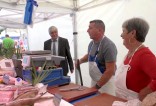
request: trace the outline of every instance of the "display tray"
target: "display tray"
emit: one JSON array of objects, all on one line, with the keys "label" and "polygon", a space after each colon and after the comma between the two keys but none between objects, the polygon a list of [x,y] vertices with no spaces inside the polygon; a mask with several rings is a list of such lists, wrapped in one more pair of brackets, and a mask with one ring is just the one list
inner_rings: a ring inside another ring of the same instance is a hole
[{"label": "display tray", "polygon": [[63,91],[60,90],[64,89],[68,89],[66,90],[73,88],[79,87],[81,86],[76,84],[70,83],[71,84],[57,87],[48,87],[48,91],[49,93],[54,94],[56,93],[62,95],[62,98],[67,101],[70,102],[75,101],[73,100],[78,100],[78,99],[86,97],[92,95],[96,94],[98,91],[97,89],[91,88],[90,88],[83,86],[83,90],[75,90]]},{"label": "display tray", "polygon": [[49,50],[38,50],[36,51],[25,51],[24,54],[31,55],[36,55],[47,54],[51,54],[51,51]]},{"label": "display tray", "polygon": [[112,106],[113,102],[116,101],[122,101],[126,102],[126,100],[113,96],[105,93],[102,93],[102,94],[95,96],[91,98],[86,99],[78,102],[74,103],[74,106]]}]

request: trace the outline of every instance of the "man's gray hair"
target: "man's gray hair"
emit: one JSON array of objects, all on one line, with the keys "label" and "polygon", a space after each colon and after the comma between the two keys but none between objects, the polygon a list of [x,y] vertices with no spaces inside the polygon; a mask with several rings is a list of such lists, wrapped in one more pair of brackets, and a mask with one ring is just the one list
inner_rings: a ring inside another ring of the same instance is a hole
[{"label": "man's gray hair", "polygon": [[51,31],[57,31],[57,28],[55,26],[51,26],[50,28],[49,26],[49,33],[50,35]]},{"label": "man's gray hair", "polygon": [[103,21],[98,19],[90,21],[90,23],[95,23],[95,26],[99,28],[102,28],[105,32],[105,25]]}]

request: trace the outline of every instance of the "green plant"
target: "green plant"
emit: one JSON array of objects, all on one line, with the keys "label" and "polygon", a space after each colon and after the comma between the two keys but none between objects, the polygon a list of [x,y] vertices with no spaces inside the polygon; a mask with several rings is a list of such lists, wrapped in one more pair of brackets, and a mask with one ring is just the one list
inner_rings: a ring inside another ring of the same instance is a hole
[{"label": "green plant", "polygon": [[[47,63],[47,61],[45,61],[40,70],[37,70],[35,65],[33,61],[30,62],[32,62],[32,66],[30,70],[31,72],[32,77],[31,82],[30,79],[27,79],[27,80],[32,83],[33,87],[34,86],[42,81],[49,75],[50,75],[53,70],[52,69],[44,70],[44,68]],[[47,84],[48,83],[56,80],[60,78],[56,78],[51,80],[50,80],[46,82],[43,82]]]},{"label": "green plant", "polygon": [[14,55],[15,59],[21,59],[22,58],[22,54],[20,48],[15,48],[11,46],[13,45],[9,45],[8,48],[4,48],[3,46],[0,50],[0,56],[3,57],[7,58],[8,59],[12,59]]},{"label": "green plant", "polygon": [[1,55],[8,59],[12,59],[12,55],[13,56],[15,52],[15,48],[13,47],[11,43],[8,43],[8,44],[7,48],[2,47],[1,51]]},{"label": "green plant", "polygon": [[17,59],[21,59],[22,57],[21,48],[19,47],[15,49],[15,53],[14,53]]},{"label": "green plant", "polygon": [[4,30],[6,29],[0,29],[0,35]]}]

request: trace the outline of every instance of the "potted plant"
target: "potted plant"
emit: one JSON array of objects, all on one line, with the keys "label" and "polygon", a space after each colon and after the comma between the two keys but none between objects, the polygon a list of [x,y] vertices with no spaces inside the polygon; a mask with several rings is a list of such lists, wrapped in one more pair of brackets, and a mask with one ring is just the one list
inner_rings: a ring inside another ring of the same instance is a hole
[{"label": "potted plant", "polygon": [[[2,72],[4,70],[10,71],[13,70],[13,73],[18,73],[14,71],[16,71],[16,70],[20,72],[22,72],[22,61],[20,60],[22,57],[22,53],[20,52],[20,48],[16,48],[12,45],[13,44],[8,42],[7,44],[7,48],[4,48],[3,44],[2,46],[1,44],[0,55],[0,60],[1,64],[0,64]],[[17,74],[12,75],[14,76]]]},{"label": "potted plant", "polygon": [[0,51],[0,56],[1,54],[0,58],[1,57],[0,63],[2,64],[0,64],[2,72],[4,70],[10,70],[8,71],[14,70],[14,65],[13,64],[12,57],[14,54],[15,49],[10,42],[9,44],[8,42],[7,47],[8,48],[4,48],[3,45]]},{"label": "potted plant", "polygon": [[1,57],[9,59],[13,59],[11,58],[13,57],[15,50],[14,46],[13,48],[11,44],[8,44],[8,48],[7,49],[2,46],[1,51],[0,49],[0,53]]}]

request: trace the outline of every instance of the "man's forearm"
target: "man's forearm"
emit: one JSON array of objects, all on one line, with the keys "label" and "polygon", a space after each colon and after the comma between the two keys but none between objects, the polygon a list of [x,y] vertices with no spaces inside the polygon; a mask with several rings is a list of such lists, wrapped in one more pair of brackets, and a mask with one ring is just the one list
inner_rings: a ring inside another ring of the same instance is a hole
[{"label": "man's forearm", "polygon": [[79,61],[79,65],[80,64],[84,63],[88,61],[88,54],[86,54],[86,55],[82,57]]},{"label": "man's forearm", "polygon": [[109,73],[106,69],[106,72],[105,72],[97,83],[99,86],[102,86],[106,84],[110,79],[113,75],[114,74]]},{"label": "man's forearm", "polygon": [[115,66],[115,62],[109,62],[111,63],[106,63],[106,69],[104,73],[100,79],[97,83],[99,86],[102,86],[106,84],[114,74]]}]

